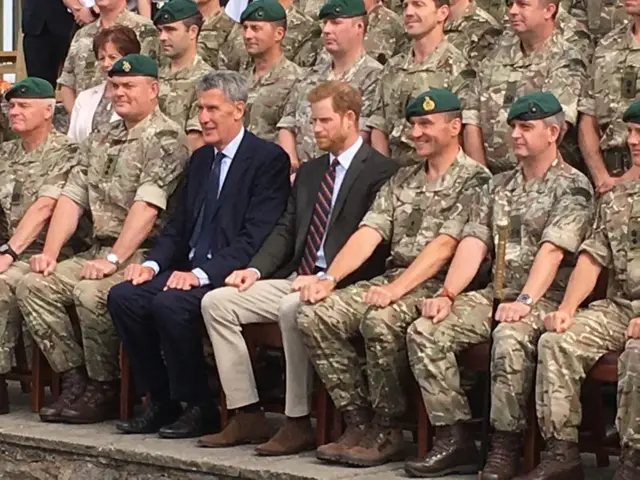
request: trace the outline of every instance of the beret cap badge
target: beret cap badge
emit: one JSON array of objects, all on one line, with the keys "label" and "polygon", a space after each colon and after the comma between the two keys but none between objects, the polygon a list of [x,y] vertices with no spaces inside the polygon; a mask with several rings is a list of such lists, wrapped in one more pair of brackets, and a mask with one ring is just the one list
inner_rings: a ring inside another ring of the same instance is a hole
[{"label": "beret cap badge", "polygon": [[425,97],[423,104],[423,109],[428,112],[429,111],[433,110],[435,108],[435,104],[431,98],[429,97]]},{"label": "beret cap badge", "polygon": [[128,61],[124,61],[122,64],[122,70],[127,73],[131,71],[131,65]]}]

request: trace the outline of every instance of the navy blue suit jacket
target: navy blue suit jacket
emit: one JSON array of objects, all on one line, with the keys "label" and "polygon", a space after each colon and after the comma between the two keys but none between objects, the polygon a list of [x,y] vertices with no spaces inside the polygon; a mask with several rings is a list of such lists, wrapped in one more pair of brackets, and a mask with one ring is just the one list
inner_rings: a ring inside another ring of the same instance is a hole
[{"label": "navy blue suit jacket", "polygon": [[[215,225],[215,244],[210,246],[212,258],[202,265],[196,265],[208,275],[212,288],[222,286],[226,277],[235,270],[245,267],[273,228],[285,209],[290,189],[289,171],[290,165],[288,154],[278,145],[261,139],[246,131],[228,171],[215,208],[212,221]],[[200,148],[193,153],[186,171],[181,193],[169,220],[146,259],[158,263],[160,271],[173,270],[192,270],[188,257],[191,248],[189,242],[203,201],[206,197],[206,189],[215,153],[213,147],[208,145]]]}]

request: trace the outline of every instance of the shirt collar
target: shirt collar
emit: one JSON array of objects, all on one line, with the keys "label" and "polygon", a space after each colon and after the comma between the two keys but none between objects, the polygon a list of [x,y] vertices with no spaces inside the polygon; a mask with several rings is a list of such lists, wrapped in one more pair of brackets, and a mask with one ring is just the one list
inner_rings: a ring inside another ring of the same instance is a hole
[{"label": "shirt collar", "polygon": [[[337,157],[339,164],[346,170],[348,169],[353,160],[353,159],[363,144],[362,138],[359,135],[358,138],[353,145],[348,148]],[[331,164],[336,157],[332,154],[329,154],[329,163]]]},{"label": "shirt collar", "polygon": [[[229,159],[233,160],[238,150],[244,135],[245,131],[244,127],[241,127],[239,133],[223,148],[222,153]],[[219,152],[214,148],[216,154]]]}]

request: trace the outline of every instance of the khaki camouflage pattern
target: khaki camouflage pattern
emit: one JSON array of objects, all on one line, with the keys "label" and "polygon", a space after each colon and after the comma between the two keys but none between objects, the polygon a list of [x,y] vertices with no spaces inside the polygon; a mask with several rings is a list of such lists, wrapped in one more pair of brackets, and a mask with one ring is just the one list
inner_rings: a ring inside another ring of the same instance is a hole
[{"label": "khaki camouflage pattern", "polygon": [[111,100],[108,96],[103,94],[97,106],[92,119],[92,126],[91,131],[98,129],[100,126],[110,122],[113,116],[114,112],[113,106]]},{"label": "khaki camouflage pattern", "polygon": [[[555,31],[537,52],[524,56],[519,39],[510,32],[506,32],[497,42],[497,46],[479,67],[476,78],[472,85],[466,106],[462,113],[463,123],[477,126],[482,129],[487,165],[494,174],[512,169],[517,163],[510,150],[510,138],[511,130],[506,120],[510,106],[517,97],[533,91],[543,90],[552,92],[558,99],[563,107],[566,121],[575,127],[577,119],[578,97],[586,76],[586,65],[580,53],[573,47],[560,38],[559,32]],[[577,147],[569,134],[562,144],[568,145],[564,153],[577,154]]]},{"label": "khaki camouflage pattern", "polygon": [[616,429],[620,434],[622,447],[629,447],[636,450],[640,449],[640,390],[637,385],[640,385],[640,339],[629,339],[618,363],[618,407],[616,419]]},{"label": "khaki camouflage pattern", "polygon": [[26,350],[25,354],[28,361],[32,358],[30,352],[32,347],[33,341],[26,328],[23,329],[22,316],[18,307],[15,295],[17,285],[30,270],[29,264],[24,261],[16,261],[4,273],[0,274],[0,375],[7,374],[15,363],[15,351],[20,331],[23,330],[23,341]]},{"label": "khaki camouflage pattern", "polygon": [[201,30],[198,37],[198,54],[211,68],[218,69],[219,51],[229,37],[232,30],[237,23],[227,15],[222,7],[217,13],[205,18]]},{"label": "khaki camouflage pattern", "polygon": [[368,14],[368,24],[364,42],[364,48],[368,55],[384,65],[393,57],[410,49],[410,39],[405,33],[403,21],[397,14],[380,3],[373,8]]},{"label": "khaki camouflage pattern", "polygon": [[[281,43],[282,52],[286,58],[304,67],[315,65],[317,42],[320,38],[321,30],[319,23],[304,14],[293,5],[286,11],[287,17],[287,27],[285,35]],[[252,60],[246,50],[243,37],[243,28],[241,24],[235,24],[227,39],[220,48],[219,54],[218,68],[240,71],[249,68]]]},{"label": "khaki camouflage pattern", "polygon": [[[186,136],[181,126],[169,119],[157,108],[128,132],[123,120],[118,120],[102,127],[88,137],[80,146],[79,156],[82,162],[72,170],[62,193],[91,213],[93,220],[93,238],[117,240],[133,201],[144,201],[162,210],[166,209],[169,198],[175,189],[188,160],[189,152],[186,142]],[[149,236],[155,236],[163,224],[161,214]]]},{"label": "khaki camouflage pattern", "polygon": [[303,12],[307,16],[313,19],[317,20],[321,8],[326,2],[326,0],[296,0],[297,8]]},{"label": "khaki camouflage pattern", "polygon": [[192,64],[173,73],[169,64],[161,66],[159,73],[160,89],[158,99],[159,108],[167,117],[182,127],[185,132],[196,131],[201,132],[201,127],[198,119],[196,86],[200,78],[205,74],[211,71],[211,67],[200,57],[196,56]]},{"label": "khaki camouflage pattern", "polygon": [[294,86],[303,76],[303,69],[283,56],[271,67],[270,71],[255,79],[253,66],[243,72],[248,78],[248,100],[245,108],[244,123],[245,128],[259,137],[269,141],[277,141],[277,124],[282,117],[285,105]]},{"label": "khaki camouflage pattern", "polygon": [[373,111],[374,99],[377,84],[382,66],[366,54],[364,54],[357,58],[351,68],[342,74],[337,76],[333,74],[331,64],[324,63],[313,67],[308,70],[304,78],[299,81],[290,95],[284,109],[283,116],[277,125],[277,129],[284,128],[290,130],[296,135],[296,149],[298,157],[301,163],[317,157],[322,153],[316,146],[312,128],[310,104],[307,100],[307,96],[311,89],[324,81],[333,80],[348,82],[362,94],[362,106],[360,118],[360,130],[365,129],[369,117]]},{"label": "khaki camouflage pattern", "polygon": [[445,32],[447,40],[462,53],[464,57],[468,60],[472,68],[476,69],[487,54],[493,47],[496,40],[502,33],[502,27],[494,18],[481,8],[473,1],[462,14],[456,19],[449,18],[445,24]]},{"label": "khaki camouflage pattern", "polygon": [[474,5],[475,4],[490,15],[500,24],[506,27],[509,23],[508,19],[507,10],[507,2],[502,0],[473,0]]},{"label": "khaki camouflage pattern", "polygon": [[[102,29],[99,19],[77,31],[73,39],[60,76],[57,82],[74,90],[77,94],[84,90],[100,84],[104,81],[104,77],[99,68],[96,57],[93,51],[93,39]],[[152,21],[125,9],[117,18],[113,25],[121,25],[129,27],[135,31],[141,46],[141,53],[157,58],[159,50],[158,32]]]},{"label": "khaki camouflage pattern", "polygon": [[447,88],[460,96],[463,102],[467,93],[469,81],[473,79],[474,73],[461,52],[445,39],[444,39],[422,63],[414,64],[412,50],[394,57],[384,67],[377,86],[374,113],[367,123],[368,127],[378,129],[389,138],[390,157],[402,165],[408,165],[424,161],[417,157],[413,144],[409,137],[410,125],[405,118],[405,107],[410,99],[431,88]]},{"label": "khaki camouflage pattern", "polygon": [[[509,233],[506,247],[505,270],[505,299],[513,302],[525,284],[541,243],[548,242],[566,250],[567,254],[550,288],[536,304],[531,313],[518,322],[500,324],[493,333],[494,346],[492,361],[492,399],[491,422],[496,429],[511,432],[524,430],[526,426],[526,405],[534,379],[537,340],[544,330],[544,316],[558,307],[573,263],[572,259],[589,227],[593,212],[593,191],[586,177],[558,158],[543,177],[525,183],[521,167],[495,176],[472,204],[470,218],[461,236],[480,238],[492,252],[497,235],[496,223],[502,219],[509,218]],[[468,346],[488,340],[493,292],[490,285],[486,290],[462,294],[455,299],[452,313],[436,326],[430,319],[421,318],[409,330],[407,337],[410,363],[420,387],[429,417],[436,425],[448,425],[470,419],[469,406],[460,383],[455,354]]]},{"label": "khaki camouflage pattern", "polygon": [[[115,274],[100,280],[81,279],[80,274],[85,261],[105,257],[111,251],[111,247],[94,248],[85,253],[61,262],[56,267],[54,273],[46,277],[41,274],[27,273],[17,287],[16,294],[18,305],[30,334],[49,362],[55,372],[64,372],[76,367],[86,365],[89,377],[96,381],[107,382],[119,379],[119,359],[118,355],[120,341],[106,307],[107,294],[111,287],[124,281],[124,269],[128,263],[138,263],[143,260],[144,250],[139,250],[120,266]],[[68,306],[74,306],[79,320],[78,324],[74,325],[66,312]]]},{"label": "khaki camouflage pattern", "polygon": [[622,3],[618,0],[572,0],[566,10],[575,18],[584,24],[593,37],[596,42],[621,25],[629,21],[630,17],[624,10]]},{"label": "khaki camouflage pattern", "polygon": [[[441,286],[447,269],[442,269],[438,274],[386,308],[370,307],[362,302],[362,296],[371,286],[387,284],[402,273],[431,241],[442,234],[460,239],[473,200],[490,177],[488,170],[467,156],[460,150],[456,158],[445,174],[432,183],[427,182],[423,165],[402,168],[384,184],[361,224],[375,229],[391,247],[391,256],[388,262],[388,270],[382,275],[335,292],[318,304],[303,306],[299,312],[298,325],[316,370],[338,408],[342,410],[372,406],[376,413],[386,417],[399,418],[407,407],[404,391],[407,360],[405,336],[407,328],[418,315],[422,299],[426,296],[432,296]],[[366,352],[366,384],[362,372],[358,356],[350,340],[359,333],[364,337]]]},{"label": "khaki camouflage pattern", "polygon": [[[552,437],[564,440],[577,441],[582,415],[580,400],[580,388],[586,374],[601,356],[609,352],[622,350],[625,346],[627,328],[631,319],[640,316],[640,185],[635,181],[624,181],[602,197],[590,235],[580,247],[580,252],[587,252],[597,262],[609,271],[606,299],[593,302],[586,308],[578,311],[569,330],[561,334],[549,332],[542,336],[539,346],[539,362],[546,375],[537,375],[536,407],[542,433],[546,439]],[[640,446],[640,407],[636,383],[634,388],[627,384],[619,385],[617,428],[624,444]],[[638,378],[638,354],[637,340],[628,342],[637,346],[626,351],[620,361],[619,378],[627,381]]]}]

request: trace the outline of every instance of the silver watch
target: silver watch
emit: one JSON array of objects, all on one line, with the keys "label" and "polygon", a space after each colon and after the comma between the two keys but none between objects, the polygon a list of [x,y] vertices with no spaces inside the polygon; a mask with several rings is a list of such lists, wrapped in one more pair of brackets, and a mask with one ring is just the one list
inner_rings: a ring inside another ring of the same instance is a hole
[{"label": "silver watch", "polygon": [[528,295],[524,293],[520,293],[516,299],[516,302],[522,303],[530,307],[533,305],[533,299]]},{"label": "silver watch", "polygon": [[108,262],[116,266],[117,266],[120,264],[120,260],[118,259],[117,255],[112,252],[111,251],[108,255],[107,253],[106,259]]},{"label": "silver watch", "polygon": [[335,285],[337,285],[337,280],[333,276],[329,274],[325,271],[323,271],[316,274],[316,275],[319,280],[326,280],[324,279],[331,281]]}]

